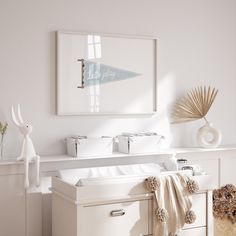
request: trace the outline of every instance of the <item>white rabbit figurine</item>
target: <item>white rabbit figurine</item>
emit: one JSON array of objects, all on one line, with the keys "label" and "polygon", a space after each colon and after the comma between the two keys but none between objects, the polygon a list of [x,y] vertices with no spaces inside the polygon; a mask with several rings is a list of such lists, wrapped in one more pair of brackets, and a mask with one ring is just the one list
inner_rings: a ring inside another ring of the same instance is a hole
[{"label": "white rabbit figurine", "polygon": [[17,126],[24,137],[20,156],[16,159],[20,161],[22,160],[24,161],[25,173],[25,188],[27,189],[29,186],[29,162],[31,161],[35,161],[36,163],[36,184],[38,187],[40,183],[39,174],[40,162],[40,158],[36,153],[31,139],[29,135],[32,131],[32,126],[24,123],[22,118],[19,104],[18,103],[17,117],[15,114],[13,106],[11,110],[12,118],[14,122]]}]

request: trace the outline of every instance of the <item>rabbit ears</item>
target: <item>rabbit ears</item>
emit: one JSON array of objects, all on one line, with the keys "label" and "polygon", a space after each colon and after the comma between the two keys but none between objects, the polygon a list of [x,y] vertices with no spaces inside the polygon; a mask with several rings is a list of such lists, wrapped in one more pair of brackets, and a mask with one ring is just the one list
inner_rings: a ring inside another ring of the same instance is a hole
[{"label": "rabbit ears", "polygon": [[11,112],[12,118],[14,122],[17,126],[23,126],[24,124],[21,114],[20,107],[20,106],[18,103],[17,110],[17,117],[15,114],[13,105],[11,108]]}]

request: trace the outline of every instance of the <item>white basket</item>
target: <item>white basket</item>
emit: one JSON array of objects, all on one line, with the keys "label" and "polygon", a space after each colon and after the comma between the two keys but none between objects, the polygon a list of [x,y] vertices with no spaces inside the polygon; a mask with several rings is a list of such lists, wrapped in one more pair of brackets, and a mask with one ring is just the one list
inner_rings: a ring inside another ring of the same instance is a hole
[{"label": "white basket", "polygon": [[76,157],[91,156],[96,156],[111,155],[113,150],[113,138],[111,137],[105,137],[91,138],[76,136],[78,137],[70,137],[66,139],[67,145],[67,154],[70,156]]},{"label": "white basket", "polygon": [[122,135],[118,136],[118,148],[119,152],[130,154],[147,153],[152,153],[157,152],[160,148],[160,143],[163,137],[163,136],[155,134],[151,135],[147,135],[143,134],[145,135]]}]

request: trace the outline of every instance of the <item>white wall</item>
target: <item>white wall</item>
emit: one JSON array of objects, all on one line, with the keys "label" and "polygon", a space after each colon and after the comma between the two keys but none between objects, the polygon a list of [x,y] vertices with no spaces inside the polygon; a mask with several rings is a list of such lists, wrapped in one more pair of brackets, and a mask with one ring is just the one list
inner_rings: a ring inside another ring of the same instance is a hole
[{"label": "white wall", "polygon": [[[123,131],[141,131],[150,130],[168,133],[169,126],[166,114],[166,109],[176,96],[196,85],[211,85],[219,88],[220,92],[209,114],[209,120],[222,130],[223,138],[223,144],[231,144],[236,143],[236,65],[236,0],[230,0],[137,0],[37,0],[0,0],[0,121],[7,120],[10,125],[8,134],[6,138],[6,154],[12,156],[19,153],[21,137],[10,119],[10,105],[20,103],[23,111],[23,116],[33,124],[34,128],[32,136],[37,150],[40,154],[59,154],[64,152],[64,146],[61,140],[65,137],[72,134],[91,135],[115,135]],[[159,40],[159,65],[158,69],[159,85],[159,114],[153,117],[59,117],[55,115],[55,85],[56,81],[55,68],[55,30],[91,31],[143,35],[156,35]],[[173,145],[184,146],[196,146],[195,131],[204,123],[200,121],[193,123],[171,126],[171,132],[173,136]]]}]

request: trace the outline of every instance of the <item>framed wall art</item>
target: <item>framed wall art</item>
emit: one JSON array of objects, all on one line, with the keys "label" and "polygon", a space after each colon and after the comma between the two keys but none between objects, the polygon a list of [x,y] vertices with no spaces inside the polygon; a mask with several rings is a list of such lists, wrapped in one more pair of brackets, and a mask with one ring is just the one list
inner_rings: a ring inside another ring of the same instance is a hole
[{"label": "framed wall art", "polygon": [[113,115],[118,114],[150,114],[156,112],[157,84],[157,39],[149,37],[137,37],[125,35],[114,35],[95,33],[57,32],[57,115],[104,115],[109,114]]}]

